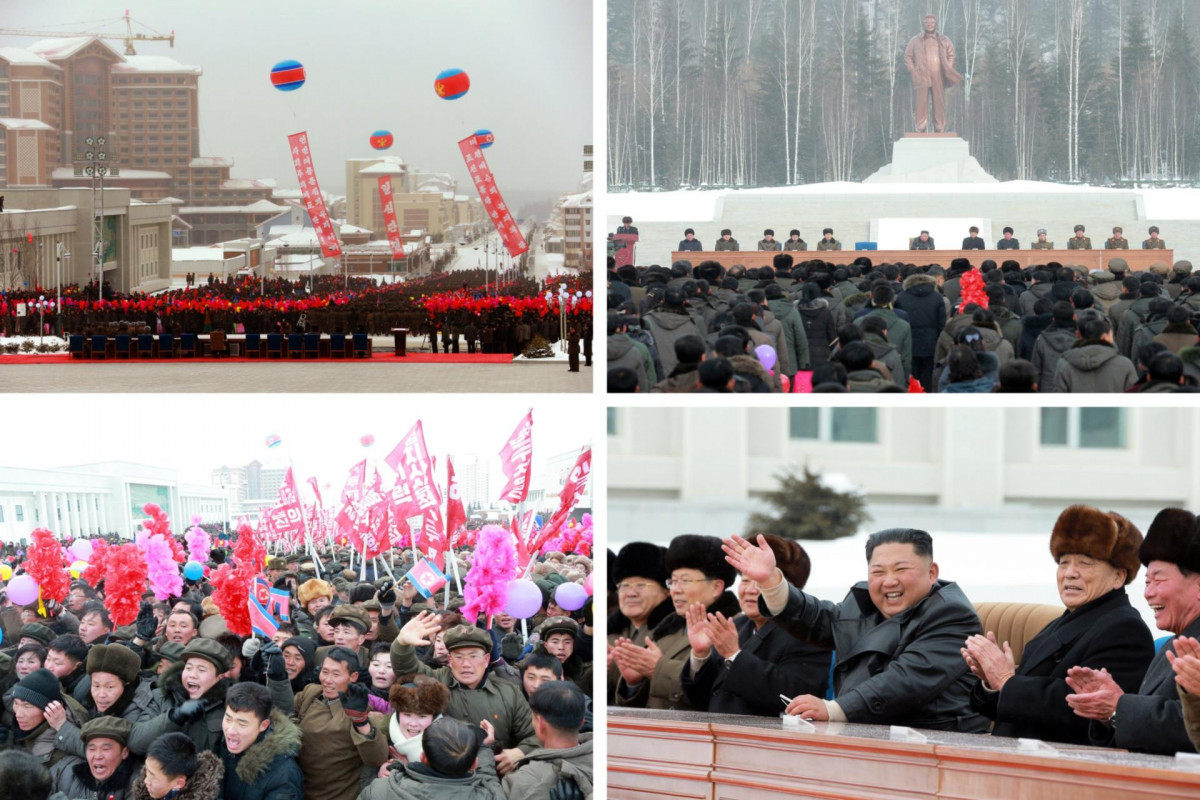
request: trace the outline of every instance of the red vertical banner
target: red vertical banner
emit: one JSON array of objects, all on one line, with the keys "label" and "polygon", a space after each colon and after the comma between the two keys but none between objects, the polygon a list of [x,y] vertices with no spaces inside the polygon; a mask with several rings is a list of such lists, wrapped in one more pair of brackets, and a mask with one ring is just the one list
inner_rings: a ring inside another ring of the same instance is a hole
[{"label": "red vertical banner", "polygon": [[459,141],[458,143],[469,173],[474,182],[482,203],[493,223],[510,255],[515,257],[529,250],[529,246],[514,220],[500,193],[475,135],[471,135]]},{"label": "red vertical banner", "polygon": [[289,146],[307,212],[312,222],[324,257],[334,257],[340,255],[342,251],[322,197],[312,162],[307,133],[301,132],[288,136]]},{"label": "red vertical banner", "polygon": [[448,482],[447,493],[446,530],[448,547],[452,548],[455,543],[455,537],[459,529],[465,526],[467,522],[467,517],[461,497],[459,484],[456,477],[451,459],[447,455]]},{"label": "red vertical banner", "polygon": [[508,481],[502,491],[500,499],[515,504],[523,503],[528,496],[532,457],[532,411],[531,409],[518,425],[500,452],[502,469]]},{"label": "red vertical banner", "polygon": [[390,175],[381,175],[378,179],[378,187],[388,240],[393,258],[402,260],[405,256],[394,206],[391,179]]}]

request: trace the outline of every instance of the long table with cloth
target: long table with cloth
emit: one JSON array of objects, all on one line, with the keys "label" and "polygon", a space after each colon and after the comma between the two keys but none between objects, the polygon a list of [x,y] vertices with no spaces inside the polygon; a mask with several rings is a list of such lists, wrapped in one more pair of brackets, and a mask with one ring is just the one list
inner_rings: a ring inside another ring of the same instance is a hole
[{"label": "long table with cloth", "polygon": [[941,731],[918,731],[926,740],[893,740],[889,726],[817,722],[813,733],[784,730],[779,719],[759,717],[638,709],[610,709],[608,716],[608,797],[614,800],[646,800],[665,796],[701,800],[774,800],[778,798],[923,798],[1055,800],[1070,797],[1087,797],[1091,800],[1127,800],[1131,798],[1179,798],[1200,796],[1200,773],[1192,762],[1107,748],[1051,744],[1052,750],[1039,750],[1036,743],[1017,739]]},{"label": "long table with cloth", "polygon": [[[1007,260],[1016,261],[1022,268],[1054,261],[1064,265],[1077,264],[1091,270],[1107,269],[1110,259],[1123,258],[1131,271],[1144,271],[1157,262],[1170,267],[1175,261],[1174,250],[1069,250],[1061,248],[1050,250],[894,250],[788,251],[795,263],[811,260],[822,260],[835,265],[850,265],[859,257],[868,257],[873,264],[892,263],[909,263],[923,266],[936,264],[948,270],[955,258],[966,258],[974,267],[991,258],[998,265]],[[715,261],[727,268],[740,264],[748,269],[773,265],[778,251],[672,251],[671,261],[687,260],[694,266],[704,261]]]}]

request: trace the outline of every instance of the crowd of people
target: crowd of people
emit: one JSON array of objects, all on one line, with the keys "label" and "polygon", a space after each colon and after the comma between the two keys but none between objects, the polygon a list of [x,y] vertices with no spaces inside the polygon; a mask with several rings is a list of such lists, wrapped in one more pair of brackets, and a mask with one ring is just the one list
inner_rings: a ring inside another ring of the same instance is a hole
[{"label": "crowd of people", "polygon": [[1112,258],[1105,270],[1092,271],[1055,261],[1024,268],[1014,261],[954,259],[949,267],[873,262],[866,255],[843,267],[821,260],[796,260],[793,252],[779,252],[772,265],[754,269],[717,263],[678,261],[669,268],[608,265],[608,384],[610,392],[1057,392],[1194,392],[1200,385],[1200,278],[1188,260],[1132,272],[1123,258]]},{"label": "crowd of people", "polygon": [[[435,353],[440,342],[447,352],[459,352],[460,337],[464,340],[463,351],[520,354],[536,336],[553,343],[561,337],[559,287],[564,287],[571,293],[591,291],[591,273],[570,277],[556,276],[540,282],[524,276],[496,285],[496,271],[467,270],[420,277],[396,284],[380,284],[371,279],[328,276],[297,280],[278,278],[264,281],[250,276],[233,277],[151,295],[115,293],[108,288],[97,298],[94,287],[62,286],[61,307],[42,312],[33,309],[41,297],[57,301],[57,288],[0,292],[0,336],[37,335],[41,325],[50,333],[58,332],[60,323],[64,335],[164,333],[284,333],[299,332],[387,334],[398,326],[429,337]],[[574,330],[590,330],[592,297],[573,298],[565,310]]]},{"label": "crowd of people", "polygon": [[[742,537],[676,536],[667,547],[636,541],[609,555],[608,698],[610,705],[777,717],[782,712],[811,720],[906,726],[1116,748],[1168,755],[1200,748],[1200,519],[1182,508],[1161,509],[1144,535],[1122,515],[1076,504],[1060,512],[1049,541],[1063,613],[1030,639],[1017,659],[1012,645],[983,627],[979,614],[960,586],[942,576],[928,532],[897,527],[872,534],[866,542],[866,580],[853,585],[843,600],[820,599],[803,591],[814,566],[800,544],[774,536]],[[1169,635],[1156,642],[1126,592],[1144,567],[1144,595],[1159,629]]]},{"label": "crowd of people", "polygon": [[[500,613],[472,624],[463,613],[464,597],[453,591],[426,596],[410,581],[349,569],[350,552],[330,549],[317,560],[297,554],[267,558],[264,579],[286,595],[289,614],[273,636],[232,634],[210,579],[186,580],[180,594],[159,602],[148,589],[133,623],[117,626],[110,615],[114,578],[72,581],[64,603],[44,599],[19,607],[6,598],[0,614],[4,649],[0,651],[0,795],[26,800],[163,800],[412,800],[416,798],[581,800],[592,796],[591,598],[575,612],[557,606],[555,588],[566,582],[584,583],[591,570],[590,557],[550,551],[535,558],[530,576],[542,592],[541,608],[524,621]],[[0,572],[17,581],[29,562],[10,548]],[[234,554],[212,549],[208,574],[238,559],[236,537]],[[468,547],[455,552],[462,575],[469,569],[473,551]],[[410,551],[395,558],[397,576],[414,564]]]}]

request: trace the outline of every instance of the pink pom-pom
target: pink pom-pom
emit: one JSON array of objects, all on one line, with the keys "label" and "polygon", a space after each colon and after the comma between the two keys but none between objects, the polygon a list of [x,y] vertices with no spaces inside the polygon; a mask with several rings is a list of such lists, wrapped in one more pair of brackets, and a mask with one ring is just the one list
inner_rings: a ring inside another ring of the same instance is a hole
[{"label": "pink pom-pom", "polygon": [[182,592],[182,579],[169,542],[165,537],[142,531],[135,539],[141,549],[147,565],[147,577],[157,600],[163,601],[171,597],[179,597]]},{"label": "pink pom-pom", "polygon": [[207,531],[197,526],[187,531],[184,536],[191,560],[197,561],[202,564],[208,561],[211,548],[211,540]]},{"label": "pink pom-pom", "polygon": [[517,559],[515,541],[511,532],[500,525],[487,525],[479,532],[473,565],[466,575],[467,585],[464,590],[465,604],[461,610],[462,616],[473,624],[481,613],[490,617],[502,612],[507,598],[507,584],[516,577]]}]

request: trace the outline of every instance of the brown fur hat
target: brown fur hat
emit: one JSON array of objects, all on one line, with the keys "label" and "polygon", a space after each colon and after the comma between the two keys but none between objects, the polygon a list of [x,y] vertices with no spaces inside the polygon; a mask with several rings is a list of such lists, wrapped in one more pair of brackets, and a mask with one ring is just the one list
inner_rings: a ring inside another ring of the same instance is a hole
[{"label": "brown fur hat", "polygon": [[1140,567],[1138,555],[1143,538],[1139,530],[1127,519],[1115,512],[1105,512],[1093,507],[1074,504],[1063,511],[1056,522],[1051,535],[1050,550],[1056,560],[1065,554],[1079,554],[1106,561],[1116,568],[1125,570],[1125,586],[1132,582]]},{"label": "brown fur hat", "polygon": [[426,675],[414,673],[410,673],[397,678],[389,693],[389,701],[395,712],[417,715],[428,715],[437,716],[445,712],[450,702],[450,690],[446,685]]},{"label": "brown fur hat", "polygon": [[776,566],[780,569],[788,583],[799,589],[803,589],[810,575],[811,569],[811,561],[805,550],[797,542],[768,534],[764,536],[775,556]]},{"label": "brown fur hat", "polygon": [[1148,529],[1144,540],[1139,550],[1139,558],[1142,564],[1147,566],[1153,561],[1163,561],[1175,564],[1179,567],[1190,572],[1200,572],[1200,525],[1195,515],[1186,510],[1178,508],[1165,508],[1158,513]]},{"label": "brown fur hat", "polygon": [[332,600],[334,595],[334,590],[331,584],[319,578],[312,578],[299,585],[297,589],[297,598],[301,607],[306,607],[310,601],[319,597],[326,597]]}]

